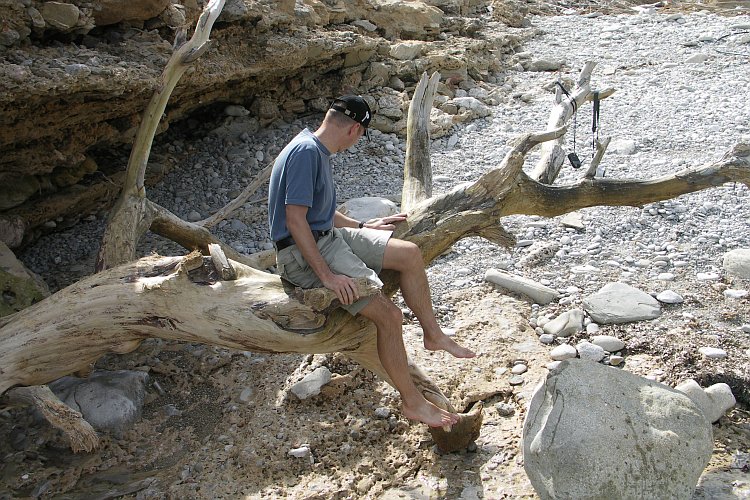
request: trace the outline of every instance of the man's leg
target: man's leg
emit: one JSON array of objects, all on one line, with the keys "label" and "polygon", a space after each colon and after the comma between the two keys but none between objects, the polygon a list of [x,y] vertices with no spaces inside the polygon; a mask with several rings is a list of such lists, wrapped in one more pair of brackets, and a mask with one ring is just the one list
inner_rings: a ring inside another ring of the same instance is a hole
[{"label": "man's leg", "polygon": [[402,315],[400,309],[387,298],[380,294],[375,296],[359,313],[374,322],[377,329],[377,346],[379,358],[382,364],[402,398],[402,412],[407,418],[425,423],[433,427],[440,427],[455,424],[458,420],[458,416],[442,409],[427,401],[414,383],[409,372],[408,363],[402,336]]},{"label": "man's leg", "polygon": [[406,303],[414,313],[421,325],[424,333],[424,347],[429,350],[444,350],[459,358],[470,358],[475,356],[474,352],[458,344],[444,334],[438,324],[433,310],[429,287],[421,254],[419,248],[412,243],[392,238],[387,243],[383,261],[383,269],[391,269],[400,272],[400,283],[402,294]]}]

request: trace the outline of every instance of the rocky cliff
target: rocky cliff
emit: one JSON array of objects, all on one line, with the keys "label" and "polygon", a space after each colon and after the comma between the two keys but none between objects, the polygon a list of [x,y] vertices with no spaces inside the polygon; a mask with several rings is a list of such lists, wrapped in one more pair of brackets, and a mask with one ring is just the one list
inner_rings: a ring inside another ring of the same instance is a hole
[{"label": "rocky cliff", "polygon": [[[435,0],[417,1],[375,0],[228,0],[211,34],[212,45],[179,82],[162,119],[160,133],[172,123],[231,104],[239,104],[251,112],[244,122],[262,126],[303,113],[322,112],[332,97],[345,91],[366,94],[377,111],[373,126],[387,132],[403,132],[410,91],[423,72],[439,71],[442,76],[435,112],[435,134],[442,133],[455,123],[482,113],[476,106],[453,102],[454,90],[493,80],[520,42],[520,35],[496,27],[522,22],[519,8],[483,0]],[[112,166],[110,150],[131,144],[142,112],[160,82],[161,72],[171,54],[174,41],[189,35],[204,4],[199,0],[141,0],[71,1],[0,0],[0,169],[0,240],[15,249],[44,231],[67,224],[88,213],[107,207],[116,197],[122,165]],[[493,96],[482,93],[478,98],[490,102]]]}]

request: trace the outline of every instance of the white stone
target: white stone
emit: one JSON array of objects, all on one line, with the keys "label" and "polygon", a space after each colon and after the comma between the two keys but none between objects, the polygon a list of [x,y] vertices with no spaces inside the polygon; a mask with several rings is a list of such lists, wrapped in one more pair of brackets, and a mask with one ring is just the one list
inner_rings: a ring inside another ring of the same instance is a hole
[{"label": "white stone", "polygon": [[671,290],[665,290],[656,295],[656,299],[660,302],[667,304],[679,304],[684,302],[684,298],[682,296]]},{"label": "white stone", "polygon": [[288,454],[296,458],[305,458],[311,456],[311,450],[308,445],[303,445],[303,446],[289,450]]},{"label": "white stone", "polygon": [[698,53],[691,56],[685,60],[685,63],[690,64],[700,64],[706,62],[709,58],[708,54],[700,53]]},{"label": "white stone", "polygon": [[535,303],[542,304],[547,304],[559,297],[559,293],[555,290],[540,284],[530,279],[520,276],[513,275],[505,272],[494,269],[488,269],[485,274],[485,280],[496,284],[511,291],[525,295],[532,299]]},{"label": "white stone", "polygon": [[322,387],[331,380],[331,373],[326,366],[320,366],[311,373],[307,375],[299,382],[293,385],[290,390],[300,401],[319,394]]},{"label": "white stone", "polygon": [[[567,214],[562,218],[560,222],[563,226],[581,230],[585,228],[582,215],[578,212],[572,212]],[[562,244],[567,244],[570,240],[570,238],[567,238],[567,242],[564,243],[561,241]],[[567,237],[563,237],[564,240]]]},{"label": "white stone", "polygon": [[589,296],[583,300],[584,308],[594,321],[600,324],[624,323],[658,318],[661,313],[659,303],[650,295],[629,285],[619,282],[606,284],[599,292]]},{"label": "white stone", "polygon": [[414,59],[422,53],[423,45],[421,42],[410,41],[406,42],[397,43],[391,46],[390,55],[397,60],[410,60]]},{"label": "white stone", "polygon": [[518,375],[525,373],[528,369],[528,367],[524,364],[520,363],[515,365],[514,365],[511,370],[512,373]]},{"label": "white stone", "polygon": [[621,340],[613,336],[607,335],[597,335],[591,338],[591,342],[596,345],[601,347],[605,350],[609,352],[616,352],[624,349],[626,344]]},{"label": "white stone", "polygon": [[546,334],[554,335],[560,337],[568,337],[583,330],[584,312],[579,309],[574,309],[562,313],[556,318],[550,321],[543,326],[543,329]]},{"label": "white stone", "polygon": [[704,413],[683,393],[623,370],[584,360],[572,359],[563,362],[549,373],[531,399],[524,423],[522,439],[524,468],[531,483],[542,499],[622,498],[643,499],[691,498],[699,477],[710,459],[713,449],[712,427]]},{"label": "white stone", "polygon": [[741,278],[750,279],[750,249],[736,249],[726,253],[723,258],[723,267],[727,274]]},{"label": "white stone", "polygon": [[560,361],[577,357],[577,352],[576,348],[568,344],[561,344],[550,351],[550,357],[556,361]]},{"label": "white stone", "polygon": [[727,354],[725,350],[719,348],[709,347],[702,347],[698,349],[700,353],[707,358],[712,359],[722,359],[727,357]]},{"label": "white stone", "polygon": [[635,141],[630,139],[618,139],[616,140],[612,140],[609,147],[608,146],[608,151],[619,154],[628,155],[633,155],[637,149]]},{"label": "white stone", "polygon": [[597,362],[603,359],[605,355],[605,351],[602,347],[586,341],[582,341],[576,345],[576,349],[580,358],[585,359],[592,361]]},{"label": "white stone", "polygon": [[723,293],[724,296],[729,299],[740,299],[748,296],[748,290],[730,289],[726,289]]},{"label": "white stone", "polygon": [[675,389],[687,395],[704,413],[710,422],[715,422],[721,418],[726,412],[736,404],[735,398],[727,384],[723,383],[714,384],[704,390],[700,386],[694,379],[689,379],[675,386]]},{"label": "white stone", "polygon": [[611,355],[609,358],[610,364],[614,366],[618,366],[620,364],[624,361],[624,357],[619,355]]},{"label": "white stone", "polygon": [[360,221],[366,221],[370,219],[386,217],[398,213],[398,206],[392,201],[383,197],[361,197],[349,199],[338,207],[338,211],[347,216]]},{"label": "white stone", "polygon": [[547,334],[543,334],[539,336],[539,340],[544,344],[549,344],[553,343],[555,338],[554,335]]},{"label": "white stone", "polygon": [[225,107],[224,112],[227,116],[240,117],[248,116],[250,113],[246,108],[240,105],[236,105],[232,104]]},{"label": "white stone", "polygon": [[714,273],[706,273],[700,272],[696,274],[696,279],[700,280],[701,281],[715,281],[719,279],[720,277],[718,274]]}]

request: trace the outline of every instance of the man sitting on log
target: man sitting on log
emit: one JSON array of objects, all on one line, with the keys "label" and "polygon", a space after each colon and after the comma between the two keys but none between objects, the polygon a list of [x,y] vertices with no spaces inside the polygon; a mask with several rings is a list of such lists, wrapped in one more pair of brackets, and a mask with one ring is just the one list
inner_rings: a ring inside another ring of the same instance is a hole
[{"label": "man sitting on log", "polygon": [[336,211],[336,195],[330,162],[331,155],[351,147],[366,133],[371,117],[370,107],[361,96],[348,95],[337,98],[331,105],[318,129],[313,133],[308,128],[299,133],[281,152],[275,162],[270,180],[269,197],[269,222],[271,237],[275,242],[278,270],[286,280],[303,288],[326,287],[334,292],[345,309],[353,315],[360,314],[372,321],[377,329],[377,350],[382,364],[402,398],[402,413],[408,418],[436,427],[453,425],[459,417],[428,402],[415,385],[410,375],[402,335],[402,311],[383,293],[359,299],[354,278],[365,277],[382,287],[378,274],[383,268],[399,271],[403,297],[420,322],[424,332],[424,347],[429,350],[444,350],[459,358],[475,357],[474,352],[457,344],[442,332],[433,313],[429,287],[420,250],[412,243],[390,237],[395,224],[407,219],[404,213],[365,222],[355,220]]}]

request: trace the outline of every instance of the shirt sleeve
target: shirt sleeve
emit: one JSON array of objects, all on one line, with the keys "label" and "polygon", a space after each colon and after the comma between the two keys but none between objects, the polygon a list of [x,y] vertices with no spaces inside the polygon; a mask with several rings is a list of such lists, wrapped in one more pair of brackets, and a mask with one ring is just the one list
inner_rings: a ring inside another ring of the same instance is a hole
[{"label": "shirt sleeve", "polygon": [[291,154],[287,160],[286,169],[286,186],[285,205],[299,205],[312,207],[316,179],[319,166],[319,156],[317,152],[309,148],[305,148]]}]

